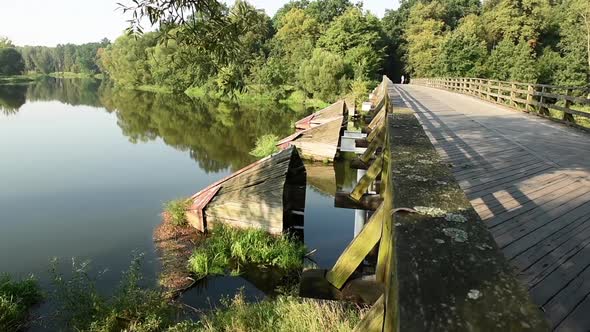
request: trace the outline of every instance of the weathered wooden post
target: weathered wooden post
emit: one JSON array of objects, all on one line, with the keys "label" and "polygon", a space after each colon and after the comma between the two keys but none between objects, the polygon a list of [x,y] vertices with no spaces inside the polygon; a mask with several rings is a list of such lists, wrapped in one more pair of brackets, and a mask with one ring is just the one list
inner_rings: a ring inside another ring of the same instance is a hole
[{"label": "weathered wooden post", "polygon": [[502,99],[501,97],[502,95],[502,91],[501,86],[502,88],[502,83],[501,81],[497,81],[497,91],[496,102],[499,103],[503,100]]},{"label": "weathered wooden post", "polygon": [[510,105],[515,108],[518,108],[518,106],[515,100],[516,98],[516,84],[514,83],[511,84],[510,99]]},{"label": "weathered wooden post", "polygon": [[530,83],[527,88],[527,95],[526,100],[525,111],[529,112],[532,110],[533,104],[534,89],[532,85]]},{"label": "weathered wooden post", "polygon": [[548,108],[545,105],[545,99],[546,87],[544,86],[542,86],[541,94],[539,98],[539,113],[547,116],[551,116],[551,115]]},{"label": "weathered wooden post", "polygon": [[[576,123],[575,119],[572,114],[565,111],[564,110],[563,117],[563,121],[574,124]],[[570,97],[572,94],[572,89],[570,88],[568,88],[566,94],[565,105],[565,109],[569,109],[572,103],[570,99],[566,97]]]}]

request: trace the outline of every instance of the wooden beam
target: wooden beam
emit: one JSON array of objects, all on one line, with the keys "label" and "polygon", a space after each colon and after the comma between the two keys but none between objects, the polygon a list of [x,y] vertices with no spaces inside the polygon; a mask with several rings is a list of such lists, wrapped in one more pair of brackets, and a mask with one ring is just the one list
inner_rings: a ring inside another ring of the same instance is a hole
[{"label": "wooden beam", "polygon": [[379,147],[381,147],[383,143],[383,138],[380,134],[378,137],[371,141],[369,145],[365,151],[359,158],[362,162],[366,163],[370,162],[369,161],[373,156]]},{"label": "wooden beam", "polygon": [[383,200],[379,194],[364,194],[359,201],[355,201],[350,197],[350,193],[344,192],[336,192],[335,197],[334,206],[338,208],[356,209],[365,210],[370,210],[374,211],[380,206]]},{"label": "wooden beam", "polygon": [[371,165],[364,176],[362,177],[353,190],[350,195],[352,199],[358,202],[366,192],[370,185],[377,177],[381,173],[383,161],[382,163],[382,158],[380,155]]},{"label": "wooden beam", "polygon": [[382,229],[382,219],[385,212],[382,205],[371,217],[369,221],[358,235],[348,246],[344,251],[335,264],[326,274],[326,279],[336,288],[341,289],[346,282],[365,258],[380,240]]},{"label": "wooden beam", "polygon": [[381,296],[361,321],[355,328],[352,332],[380,332],[384,331],[383,329],[384,313],[385,309],[384,304],[384,296]]}]

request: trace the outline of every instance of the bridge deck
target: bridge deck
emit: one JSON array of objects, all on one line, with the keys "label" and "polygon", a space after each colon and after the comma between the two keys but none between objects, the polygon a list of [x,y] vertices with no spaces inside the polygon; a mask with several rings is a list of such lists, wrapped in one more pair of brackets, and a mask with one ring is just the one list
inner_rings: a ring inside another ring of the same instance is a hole
[{"label": "bridge deck", "polygon": [[529,289],[534,301],[540,306],[552,327],[561,331],[590,331],[590,226],[590,135],[551,121],[481,101],[475,98],[432,88],[410,85],[397,85],[393,88],[398,91],[403,100],[394,100],[394,104],[404,102],[414,110],[440,155],[452,165],[455,176],[483,221],[487,224],[496,241]]}]

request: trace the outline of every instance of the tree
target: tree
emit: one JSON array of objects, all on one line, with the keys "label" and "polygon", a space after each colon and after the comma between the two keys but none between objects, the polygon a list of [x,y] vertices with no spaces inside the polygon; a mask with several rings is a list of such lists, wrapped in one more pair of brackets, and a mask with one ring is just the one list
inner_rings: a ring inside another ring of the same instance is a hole
[{"label": "tree", "polygon": [[6,37],[0,36],[0,48],[15,48],[15,46],[12,42],[11,40],[10,40]]},{"label": "tree", "polygon": [[333,100],[342,93],[344,89],[348,86],[348,72],[347,67],[341,57],[333,53],[320,49],[316,49],[310,59],[303,62],[299,71],[299,81],[303,90],[317,98],[324,100]]},{"label": "tree", "polygon": [[386,51],[386,38],[379,21],[376,17],[370,14],[363,14],[361,10],[357,8],[351,8],[342,15],[335,19],[329,26],[327,30],[318,41],[318,46],[323,48],[331,52],[342,55],[353,67],[355,72],[355,77],[366,78],[376,75],[382,69]]},{"label": "tree", "polygon": [[23,73],[25,65],[22,57],[20,53],[14,48],[0,48],[0,75],[18,75]]},{"label": "tree", "polygon": [[444,6],[439,1],[434,1],[429,4],[418,3],[411,8],[407,27],[405,37],[408,43],[408,71],[419,77],[427,77],[438,76],[441,72],[440,57],[446,34],[446,27],[443,18],[446,15]]},{"label": "tree", "polygon": [[307,7],[307,12],[318,21],[321,25],[327,25],[331,23],[336,18],[342,15],[347,11],[354,7],[360,9],[362,5],[355,5],[349,0],[317,0],[309,3]]},{"label": "tree", "polygon": [[448,37],[444,43],[440,57],[440,61],[442,66],[443,75],[453,77],[480,77],[484,72],[483,65],[487,56],[487,50],[485,41],[479,37],[480,32],[478,16],[472,14],[462,19],[460,24]]},{"label": "tree", "polygon": [[559,46],[563,54],[563,64],[560,71],[556,73],[556,79],[560,84],[569,85],[582,85],[590,83],[590,3],[585,0],[566,0],[561,6],[562,19],[560,21],[560,39]]},{"label": "tree", "polygon": [[534,51],[524,39],[515,45],[510,39],[504,39],[492,51],[486,63],[487,76],[494,79],[503,80],[508,80],[533,83],[538,82],[539,74],[536,62],[536,57]]}]

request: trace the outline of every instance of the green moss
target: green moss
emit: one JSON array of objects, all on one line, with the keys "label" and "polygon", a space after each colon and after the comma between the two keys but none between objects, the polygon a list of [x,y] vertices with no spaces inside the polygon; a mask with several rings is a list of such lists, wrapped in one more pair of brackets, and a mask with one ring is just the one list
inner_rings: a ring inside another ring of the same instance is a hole
[{"label": "green moss", "polygon": [[279,142],[279,138],[275,135],[265,135],[257,139],[256,146],[251,152],[250,150],[250,155],[261,158],[268,156],[279,151],[277,144]]},{"label": "green moss", "polygon": [[190,201],[186,199],[178,199],[167,202],[164,206],[164,210],[173,225],[178,226],[184,226],[188,224],[185,213],[187,209],[188,209],[190,205]]},{"label": "green moss", "polygon": [[26,323],[30,308],[42,300],[42,296],[39,286],[36,280],[31,277],[21,281],[13,281],[8,275],[0,275],[0,331],[15,331],[21,329]]},{"label": "green moss", "polygon": [[215,227],[210,237],[205,241],[203,245],[196,249],[189,260],[188,267],[199,279],[209,275],[216,275],[223,274],[229,270],[234,273],[243,265],[254,265],[262,267],[272,267],[287,270],[294,270],[301,269],[305,252],[305,246],[300,242],[288,236],[273,236],[261,230],[248,229],[244,230],[220,225]]}]

